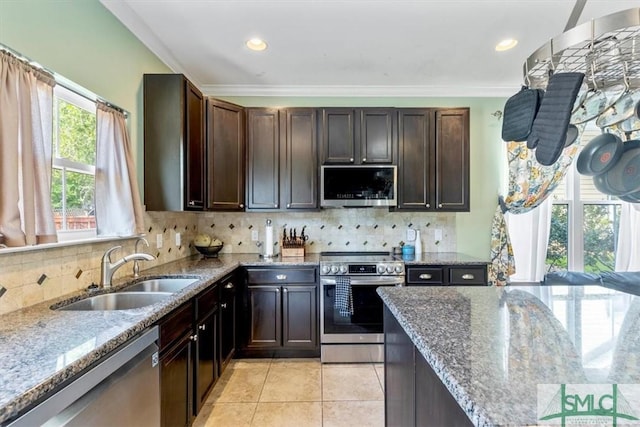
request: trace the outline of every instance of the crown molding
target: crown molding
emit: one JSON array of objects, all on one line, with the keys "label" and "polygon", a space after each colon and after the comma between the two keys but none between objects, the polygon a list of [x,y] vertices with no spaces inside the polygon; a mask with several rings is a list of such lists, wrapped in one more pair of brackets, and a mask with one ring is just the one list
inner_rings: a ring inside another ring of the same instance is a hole
[{"label": "crown molding", "polygon": [[275,85],[202,85],[198,88],[207,96],[246,96],[269,97],[275,96],[292,97],[418,97],[509,97],[517,91],[519,83],[507,86],[495,87],[434,86],[386,85],[382,86],[350,85],[299,85],[295,86]]}]

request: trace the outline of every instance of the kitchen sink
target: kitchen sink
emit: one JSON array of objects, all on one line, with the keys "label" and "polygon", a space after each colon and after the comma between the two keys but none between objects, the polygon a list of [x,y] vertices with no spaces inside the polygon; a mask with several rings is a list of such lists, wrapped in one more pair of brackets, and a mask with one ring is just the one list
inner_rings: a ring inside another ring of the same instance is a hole
[{"label": "kitchen sink", "polygon": [[164,292],[175,293],[196,282],[199,279],[189,278],[158,278],[156,279],[149,279],[138,282],[119,291],[122,292],[141,292],[145,293],[152,292]]},{"label": "kitchen sink", "polygon": [[171,292],[128,292],[124,293],[111,293],[98,295],[74,302],[70,304],[57,308],[56,310],[69,311],[95,311],[118,310],[126,310],[140,308],[152,305],[166,300],[171,296]]}]

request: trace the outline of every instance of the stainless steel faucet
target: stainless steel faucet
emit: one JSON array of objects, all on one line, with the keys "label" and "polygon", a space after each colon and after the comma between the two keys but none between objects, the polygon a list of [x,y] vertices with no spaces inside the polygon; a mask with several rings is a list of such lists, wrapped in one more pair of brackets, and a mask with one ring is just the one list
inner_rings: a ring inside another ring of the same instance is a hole
[{"label": "stainless steel faucet", "polygon": [[110,288],[113,275],[116,271],[118,269],[126,263],[135,260],[144,260],[151,261],[155,259],[154,256],[144,253],[135,253],[128,255],[113,263],[111,261],[110,257],[112,252],[122,248],[122,246],[115,246],[106,251],[102,258],[101,267],[101,279],[100,286],[104,288]]},{"label": "stainless steel faucet", "polygon": [[[138,244],[140,243],[144,243],[146,247],[149,247],[149,244],[147,240],[143,237],[139,237],[136,241],[135,246],[135,253],[139,253]],[[139,264],[139,260],[135,259],[137,260],[134,260],[133,269],[133,277],[138,279],[139,275],[139,268],[140,270]]]}]

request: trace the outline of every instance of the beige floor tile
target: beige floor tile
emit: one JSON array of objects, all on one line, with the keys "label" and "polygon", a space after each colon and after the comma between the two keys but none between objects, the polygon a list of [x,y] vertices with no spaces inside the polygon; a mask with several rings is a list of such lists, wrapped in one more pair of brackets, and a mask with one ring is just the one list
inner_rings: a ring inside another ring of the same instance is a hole
[{"label": "beige floor tile", "polygon": [[257,402],[263,387],[268,372],[268,368],[243,368],[241,369],[227,369],[212,391],[207,403],[255,402]]},{"label": "beige floor tile", "polygon": [[260,402],[308,401],[321,401],[322,397],[321,378],[321,370],[314,367],[310,368],[302,368],[280,367],[273,364],[268,373],[262,393],[260,396]]},{"label": "beige floor tile", "polygon": [[259,358],[257,359],[236,359],[232,360],[228,367],[232,369],[242,369],[269,368],[272,362],[272,358]]},{"label": "beige floor tile", "polygon": [[361,400],[370,401],[383,400],[383,393],[375,370],[373,365],[324,365],[322,371],[323,401],[346,400]]},{"label": "beige floor tile", "polygon": [[322,365],[319,358],[283,358],[279,359],[273,359],[270,367],[277,367],[300,368],[312,368],[321,369]]},{"label": "beige floor tile", "polygon": [[322,402],[286,402],[278,403],[268,402],[266,403],[258,403],[251,426],[262,427],[318,427],[322,426]]},{"label": "beige floor tile", "polygon": [[193,427],[249,427],[256,409],[257,403],[221,403],[214,405],[205,405],[194,422]]},{"label": "beige floor tile", "polygon": [[350,427],[354,426],[369,427],[384,427],[384,401],[335,401],[333,402],[323,402],[323,427]]},{"label": "beige floor tile", "polygon": [[384,390],[384,365],[382,364],[377,364],[373,366],[375,370],[381,385],[383,392]]}]

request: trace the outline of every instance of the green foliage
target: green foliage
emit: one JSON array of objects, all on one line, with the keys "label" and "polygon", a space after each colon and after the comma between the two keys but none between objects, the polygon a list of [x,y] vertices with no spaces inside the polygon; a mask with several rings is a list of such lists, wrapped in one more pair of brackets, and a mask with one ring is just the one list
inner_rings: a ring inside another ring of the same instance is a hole
[{"label": "green foliage", "polygon": [[[617,233],[620,215],[620,206],[612,205],[585,204],[583,214],[584,250],[584,272],[592,272],[613,271],[615,267],[615,247],[617,239]],[[568,212],[568,205],[553,205],[549,243],[547,253],[547,271],[568,270],[568,233],[569,229]]]},{"label": "green foliage", "polygon": [[[54,110],[54,152],[56,157],[65,158],[72,161],[85,164],[95,165],[96,149],[96,115],[60,99],[56,99],[57,106]],[[67,170],[64,177],[65,182],[66,210],[92,212],[94,207],[95,177],[84,173]],[[53,208],[58,211],[63,209],[63,178],[61,169],[53,169],[52,174],[52,187],[51,191]]]}]

